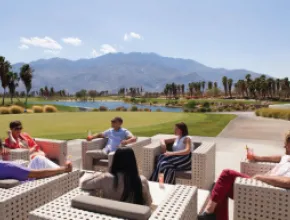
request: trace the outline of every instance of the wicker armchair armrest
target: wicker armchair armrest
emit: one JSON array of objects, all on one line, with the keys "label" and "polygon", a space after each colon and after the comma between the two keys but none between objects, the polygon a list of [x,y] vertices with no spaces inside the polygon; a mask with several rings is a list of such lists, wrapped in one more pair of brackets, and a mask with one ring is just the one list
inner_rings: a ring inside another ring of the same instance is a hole
[{"label": "wicker armchair armrest", "polygon": [[29,161],[29,151],[28,149],[24,149],[20,148],[18,149],[9,149],[9,153],[6,158],[10,161],[18,160],[22,160]]},{"label": "wicker armchair armrest", "polygon": [[105,138],[97,138],[99,139],[95,139],[91,141],[83,141],[82,144],[82,166],[85,167],[85,160],[86,152],[90,150],[92,150],[103,149],[105,146],[107,142],[107,139]]},{"label": "wicker armchair armrest", "polygon": [[234,220],[248,220],[253,219],[257,220],[272,219],[286,220],[290,219],[290,211],[289,207],[290,199],[290,190],[274,187],[260,181],[253,179],[237,178],[235,182],[234,189]]},{"label": "wicker armchair armrest", "polygon": [[168,219],[172,220],[174,219],[178,220],[185,219],[197,219],[197,196],[198,192],[197,188],[193,186],[191,187],[183,185],[176,185],[173,191],[164,199],[162,203],[158,205],[157,209],[154,211],[149,219],[159,220]]},{"label": "wicker armchair armrest", "polygon": [[272,169],[278,164],[274,163],[258,162],[257,162],[242,161],[241,163],[240,161],[240,169],[241,173],[245,174],[249,176],[253,176],[257,174],[264,174],[268,172]]},{"label": "wicker armchair armrest", "polygon": [[142,148],[143,152],[143,156],[142,171],[142,175],[143,175],[148,179],[150,178],[155,168],[155,157],[161,154],[161,149],[160,142],[158,141],[153,141],[153,142],[146,146],[145,146]]},{"label": "wicker armchair armrest", "polygon": [[216,148],[216,144],[213,142],[201,142],[203,143],[192,152],[192,184],[202,189],[210,189],[215,179],[215,166]]},{"label": "wicker armchair armrest", "polygon": [[35,141],[40,148],[45,154],[47,158],[54,160],[56,160],[60,166],[64,166],[67,159],[67,141],[61,140],[46,139],[36,138]]}]

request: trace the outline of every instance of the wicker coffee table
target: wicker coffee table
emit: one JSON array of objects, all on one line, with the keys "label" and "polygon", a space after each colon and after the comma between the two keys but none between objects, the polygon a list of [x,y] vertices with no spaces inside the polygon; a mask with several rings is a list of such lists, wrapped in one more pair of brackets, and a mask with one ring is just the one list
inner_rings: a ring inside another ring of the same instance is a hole
[{"label": "wicker coffee table", "polygon": [[[197,196],[198,192],[197,188],[193,186],[177,185],[170,185],[164,184],[164,187],[160,187],[158,183],[149,182],[149,185],[153,201],[153,206],[155,209],[149,219],[160,220],[164,219],[169,220],[189,220],[196,219],[197,215]],[[121,219],[121,218],[86,211],[74,208],[71,207],[71,200],[75,197],[79,195],[88,195],[89,193],[84,191],[79,188],[75,188],[77,189],[72,190],[66,194],[43,206],[31,212],[29,216],[29,220],[57,220],[68,219],[73,220],[82,219],[86,220],[87,219],[93,220],[100,219],[104,220]]]}]

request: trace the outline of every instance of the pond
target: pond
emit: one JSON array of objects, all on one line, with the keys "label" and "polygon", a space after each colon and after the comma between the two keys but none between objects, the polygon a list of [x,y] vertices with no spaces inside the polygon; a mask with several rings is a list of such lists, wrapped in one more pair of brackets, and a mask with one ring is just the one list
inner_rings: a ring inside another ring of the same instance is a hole
[{"label": "pond", "polygon": [[182,108],[169,107],[161,106],[154,106],[144,105],[125,103],[121,101],[103,101],[87,102],[67,101],[45,101],[37,104],[43,104],[60,105],[74,107],[87,108],[91,108],[91,109],[95,108],[99,108],[100,106],[104,106],[108,108],[109,109],[115,109],[122,106],[128,109],[129,108],[133,107],[131,106],[136,106],[139,108],[143,109],[148,108],[152,110],[150,111],[155,111],[158,109],[159,109],[163,112],[182,112]]}]

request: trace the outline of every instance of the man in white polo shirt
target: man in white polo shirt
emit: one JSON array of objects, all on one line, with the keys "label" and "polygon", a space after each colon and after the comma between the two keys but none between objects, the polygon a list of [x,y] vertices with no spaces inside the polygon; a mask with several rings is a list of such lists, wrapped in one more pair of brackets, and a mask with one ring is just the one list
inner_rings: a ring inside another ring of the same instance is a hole
[{"label": "man in white polo shirt", "polygon": [[84,169],[92,169],[92,165],[93,159],[98,160],[104,159],[108,159],[108,156],[110,152],[114,152],[116,151],[118,147],[128,145],[128,144],[136,142],[136,139],[130,131],[126,129],[121,127],[123,123],[123,121],[121,117],[115,117],[115,118],[111,120],[111,128],[101,133],[90,136],[87,137],[87,141],[90,141],[97,138],[108,138],[108,141],[104,149],[92,150],[87,151],[86,154],[86,168]]}]

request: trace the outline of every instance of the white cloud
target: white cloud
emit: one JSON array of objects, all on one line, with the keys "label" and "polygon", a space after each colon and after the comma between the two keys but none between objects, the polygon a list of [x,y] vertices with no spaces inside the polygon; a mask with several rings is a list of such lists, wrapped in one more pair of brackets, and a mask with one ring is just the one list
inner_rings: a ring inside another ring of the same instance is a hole
[{"label": "white cloud", "polygon": [[91,53],[91,55],[93,58],[97,57],[101,55],[96,49],[93,49]]},{"label": "white cloud", "polygon": [[27,45],[23,44],[18,47],[18,48],[22,50],[30,49],[29,48]]},{"label": "white cloud", "polygon": [[67,38],[63,38],[62,41],[67,44],[70,44],[74,46],[80,46],[82,44],[82,40],[78,38],[69,37]]},{"label": "white cloud", "polygon": [[116,48],[111,45],[107,44],[103,44],[103,46],[102,44],[99,51],[95,49],[93,49],[91,53],[91,57],[95,57],[94,58],[105,54],[112,53],[116,53],[118,52]]},{"label": "white cloud", "polygon": [[116,53],[117,51],[114,47],[108,44],[103,44],[102,46],[101,44],[100,52],[103,54],[112,53]]},{"label": "white cloud", "polygon": [[144,38],[141,36],[141,35],[134,32],[129,32],[131,33],[125,33],[124,37],[124,41],[129,41],[133,39],[138,39],[139,40]]},{"label": "white cloud", "polygon": [[22,44],[35,46],[36,47],[40,47],[52,50],[61,50],[62,48],[62,46],[56,41],[51,38],[46,36],[47,37],[42,38],[36,37],[27,38],[23,37],[20,38],[20,41]]},{"label": "white cloud", "polygon": [[44,50],[44,53],[55,55],[59,54],[61,52],[58,50]]}]

